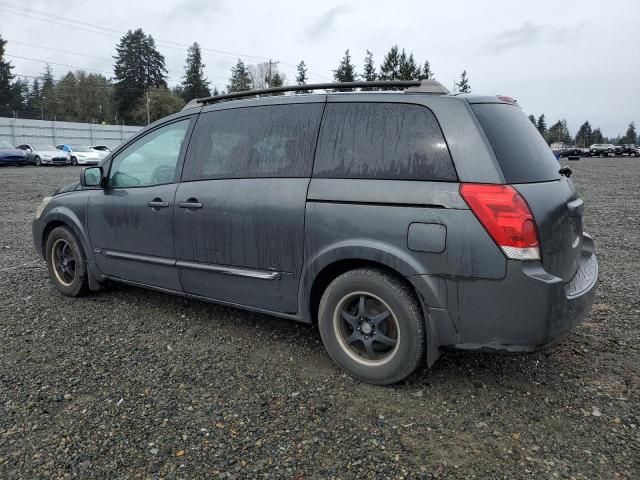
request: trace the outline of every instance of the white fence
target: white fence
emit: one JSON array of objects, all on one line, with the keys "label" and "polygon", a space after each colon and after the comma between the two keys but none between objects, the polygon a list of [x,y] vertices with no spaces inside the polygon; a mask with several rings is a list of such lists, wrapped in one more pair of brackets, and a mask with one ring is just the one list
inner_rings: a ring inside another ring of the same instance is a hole
[{"label": "white fence", "polygon": [[64,143],[82,145],[106,145],[112,148],[118,145],[142,128],[137,126],[111,125],[35,120],[6,118],[0,117],[0,141],[5,140],[16,146],[25,143],[31,143],[49,145],[56,145]]}]

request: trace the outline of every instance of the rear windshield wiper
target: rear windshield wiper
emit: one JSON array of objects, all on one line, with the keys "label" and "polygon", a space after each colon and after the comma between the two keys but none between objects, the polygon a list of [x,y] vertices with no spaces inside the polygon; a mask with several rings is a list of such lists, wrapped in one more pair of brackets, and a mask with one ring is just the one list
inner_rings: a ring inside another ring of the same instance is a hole
[{"label": "rear windshield wiper", "polygon": [[565,166],[561,168],[558,171],[560,174],[565,176],[568,178],[570,178],[572,174],[572,170],[569,166]]}]

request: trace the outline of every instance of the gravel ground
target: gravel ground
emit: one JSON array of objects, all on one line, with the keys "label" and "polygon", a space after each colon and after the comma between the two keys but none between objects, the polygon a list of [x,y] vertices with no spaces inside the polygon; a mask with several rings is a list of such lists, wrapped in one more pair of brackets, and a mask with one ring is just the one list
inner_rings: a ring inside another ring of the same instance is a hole
[{"label": "gravel ground", "polygon": [[601,282],[593,312],[584,324],[551,350],[531,355],[445,353],[431,370],[421,370],[400,385],[381,388],[360,383],[343,374],[324,352],[315,328],[232,309],[118,285],[82,299],[65,298],[56,292],[31,247],[30,221],[40,198],[78,177],[79,168],[0,168],[0,190],[3,200],[0,233],[0,478],[442,478],[640,478],[640,343],[638,287],[640,283],[640,161],[631,159],[586,159],[571,163],[575,181],[587,203],[586,228],[596,239],[601,269]]}]

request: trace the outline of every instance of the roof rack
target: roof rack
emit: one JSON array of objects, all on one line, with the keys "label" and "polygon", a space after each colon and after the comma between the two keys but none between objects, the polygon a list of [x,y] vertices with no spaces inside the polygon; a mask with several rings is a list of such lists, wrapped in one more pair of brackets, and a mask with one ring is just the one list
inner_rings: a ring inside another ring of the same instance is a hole
[{"label": "roof rack", "polygon": [[404,88],[406,93],[448,94],[450,92],[443,85],[434,80],[395,80],[393,81],[366,81],[346,82],[324,83],[301,85],[294,85],[262,89],[236,92],[220,95],[196,99],[189,102],[184,108],[190,108],[194,107],[198,104],[206,104],[213,103],[218,101],[272,94],[299,91],[326,90],[339,90],[359,88],[364,88],[393,89]]}]

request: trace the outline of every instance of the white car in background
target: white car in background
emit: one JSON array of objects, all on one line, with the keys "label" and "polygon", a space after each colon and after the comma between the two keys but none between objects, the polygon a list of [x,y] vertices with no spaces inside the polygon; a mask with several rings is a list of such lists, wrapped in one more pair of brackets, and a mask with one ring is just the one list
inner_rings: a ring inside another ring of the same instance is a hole
[{"label": "white car in background", "polygon": [[100,153],[104,156],[108,155],[112,150],[111,148],[105,145],[95,145],[90,147],[91,150]]},{"label": "white car in background", "polygon": [[72,165],[97,165],[106,155],[93,151],[89,146],[65,144],[61,144],[56,146],[57,149],[69,153]]},{"label": "white car in background", "polygon": [[70,155],[66,152],[58,150],[54,146],[30,143],[32,144],[24,144],[17,146],[17,148],[26,152],[31,162],[37,166],[46,165],[67,165],[71,163]]}]

